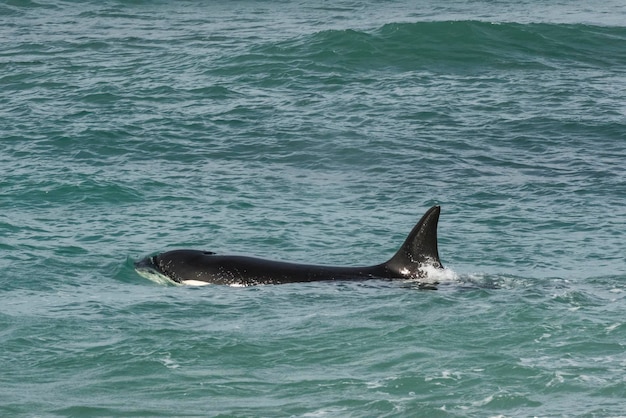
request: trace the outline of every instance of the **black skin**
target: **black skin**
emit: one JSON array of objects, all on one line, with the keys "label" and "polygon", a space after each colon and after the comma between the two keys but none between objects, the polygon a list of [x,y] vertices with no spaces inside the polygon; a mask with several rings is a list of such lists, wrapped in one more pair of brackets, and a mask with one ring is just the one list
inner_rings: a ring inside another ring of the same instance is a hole
[{"label": "black skin", "polygon": [[218,255],[212,252],[195,250],[176,250],[158,254],[135,263],[136,270],[153,270],[178,283],[192,281],[226,285],[253,285],[338,280],[399,279],[416,279],[423,278],[425,274],[421,267],[429,265],[439,269],[443,268],[439,259],[437,245],[437,225],[440,212],[440,206],[433,206],[418,222],[396,254],[387,262],[373,266],[361,267],[342,267],[291,263],[244,256]]}]

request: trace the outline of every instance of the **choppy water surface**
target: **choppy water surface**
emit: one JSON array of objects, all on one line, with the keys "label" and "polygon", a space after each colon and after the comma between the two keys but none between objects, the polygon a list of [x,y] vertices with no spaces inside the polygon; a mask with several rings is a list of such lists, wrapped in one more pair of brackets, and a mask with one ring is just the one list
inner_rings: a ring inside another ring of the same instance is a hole
[{"label": "choppy water surface", "polygon": [[[13,1],[0,3],[0,356],[0,416],[621,416],[626,393],[625,300],[626,158],[626,19],[621,2],[450,2],[446,3],[378,2],[54,2]],[[321,283],[235,288],[212,286],[198,288],[157,285],[137,275],[131,261],[155,252],[177,248],[193,248],[320,264],[367,265],[388,260],[425,209],[440,204],[439,251],[448,272],[435,292],[407,282]]]}]

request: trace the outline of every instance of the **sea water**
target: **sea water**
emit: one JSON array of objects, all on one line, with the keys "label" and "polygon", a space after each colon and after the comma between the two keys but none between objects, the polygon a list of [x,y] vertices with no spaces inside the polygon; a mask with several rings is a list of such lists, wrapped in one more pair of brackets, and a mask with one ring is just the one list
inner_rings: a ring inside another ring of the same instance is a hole
[{"label": "sea water", "polygon": [[[626,169],[626,10],[622,2],[480,1],[46,1],[11,0],[0,2],[0,416],[314,416],[318,417],[509,416],[624,416],[626,394]],[[172,286],[152,282],[136,274],[132,261],[163,250],[189,248],[299,262],[348,266],[378,264],[392,256],[420,216],[433,204],[441,205],[439,252],[449,275],[432,291],[410,282],[314,283],[241,288]]]}]

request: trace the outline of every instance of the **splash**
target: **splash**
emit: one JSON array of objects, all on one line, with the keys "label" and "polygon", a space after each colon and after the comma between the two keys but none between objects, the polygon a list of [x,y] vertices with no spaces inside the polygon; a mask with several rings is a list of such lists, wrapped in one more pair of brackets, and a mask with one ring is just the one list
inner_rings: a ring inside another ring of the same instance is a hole
[{"label": "splash", "polygon": [[173,285],[180,286],[181,284],[176,282],[172,280],[168,277],[152,269],[138,268],[134,270],[141,276],[151,281],[160,285]]},{"label": "splash", "polygon": [[458,282],[459,276],[455,271],[447,267],[441,268],[432,264],[425,264],[421,266],[420,265],[418,278],[414,280],[424,284],[432,284],[449,283]]}]

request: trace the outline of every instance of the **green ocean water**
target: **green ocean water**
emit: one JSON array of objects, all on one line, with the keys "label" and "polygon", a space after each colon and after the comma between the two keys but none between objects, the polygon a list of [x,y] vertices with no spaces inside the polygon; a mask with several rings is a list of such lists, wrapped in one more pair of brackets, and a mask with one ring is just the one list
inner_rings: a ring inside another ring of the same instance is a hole
[{"label": "green ocean water", "polygon": [[[626,225],[626,12],[621,2],[473,1],[425,2],[149,1],[13,1],[0,1],[0,416],[307,416],[311,417],[624,416],[626,393],[626,258],[624,248]],[[312,283],[241,288],[163,286],[144,279],[133,270],[133,261],[163,250],[191,248],[316,264],[369,265],[391,257],[420,216],[433,204],[442,205],[438,248],[447,273],[436,290],[423,290],[412,282]]]}]

